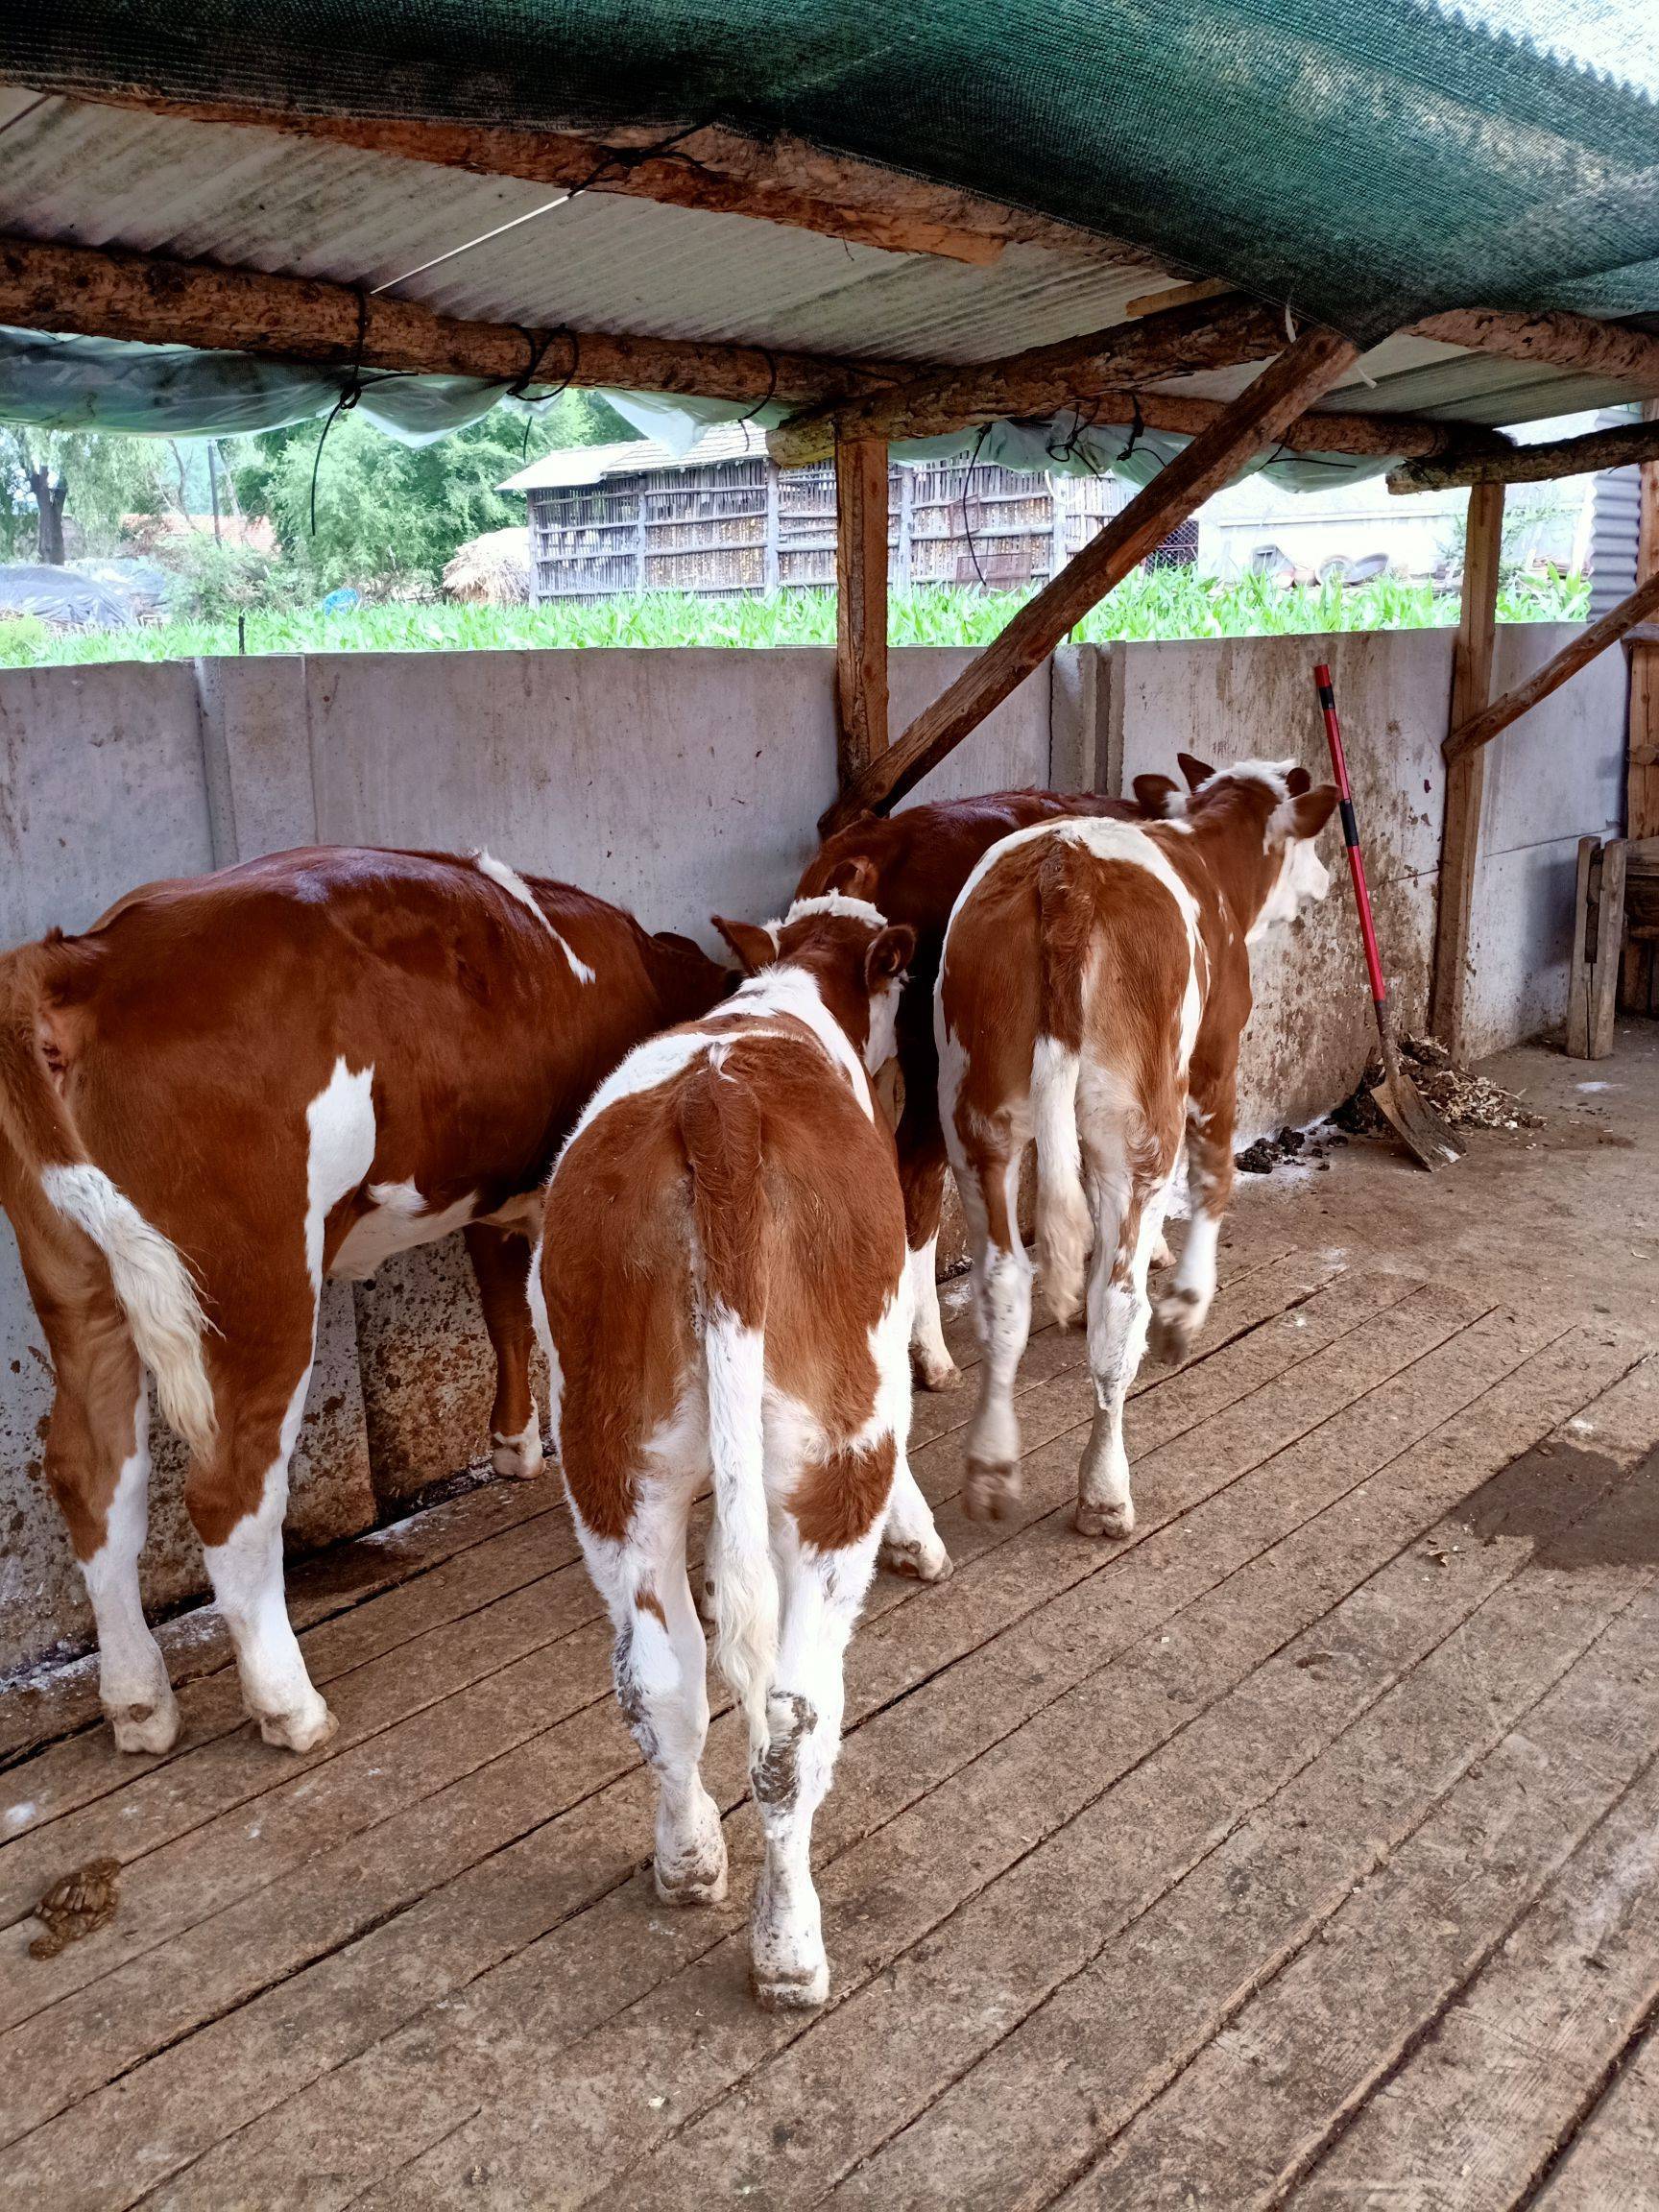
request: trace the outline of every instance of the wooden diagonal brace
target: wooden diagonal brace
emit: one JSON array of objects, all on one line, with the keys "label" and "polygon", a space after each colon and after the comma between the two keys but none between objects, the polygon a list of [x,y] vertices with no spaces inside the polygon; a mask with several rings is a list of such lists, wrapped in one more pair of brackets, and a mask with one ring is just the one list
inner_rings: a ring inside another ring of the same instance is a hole
[{"label": "wooden diagonal brace", "polygon": [[1659,576],[1656,572],[1536,672],[1451,733],[1442,749],[1448,761],[1455,761],[1493,740],[1512,723],[1551,694],[1659,607]]},{"label": "wooden diagonal brace", "polygon": [[1050,654],[1073,625],[1194,510],[1347,372],[1357,357],[1356,346],[1334,333],[1315,327],[1305,332],[1076,555],[886,752],[875,758],[819,821],[826,835],[868,808],[883,813],[930,771]]}]

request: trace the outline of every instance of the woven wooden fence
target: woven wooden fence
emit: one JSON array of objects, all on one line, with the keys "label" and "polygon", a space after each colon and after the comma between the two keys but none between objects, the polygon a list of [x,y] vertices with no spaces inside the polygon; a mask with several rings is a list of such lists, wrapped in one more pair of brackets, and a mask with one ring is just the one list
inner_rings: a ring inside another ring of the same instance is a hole
[{"label": "woven wooden fence", "polygon": [[[667,468],[611,476],[594,485],[535,489],[529,494],[533,598],[538,602],[659,590],[712,595],[833,587],[835,563],[834,485],[829,466],[782,472],[757,457],[690,469]],[[1017,589],[1050,576],[1131,496],[1113,479],[1053,477],[959,462],[893,468],[890,473],[890,564],[895,588],[934,583]],[[1172,544],[1166,557],[1190,560],[1193,552]]]}]

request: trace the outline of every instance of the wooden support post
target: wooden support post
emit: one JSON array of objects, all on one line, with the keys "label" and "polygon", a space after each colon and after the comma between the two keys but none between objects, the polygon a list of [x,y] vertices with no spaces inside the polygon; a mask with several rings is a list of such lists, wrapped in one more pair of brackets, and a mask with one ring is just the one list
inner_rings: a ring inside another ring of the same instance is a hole
[{"label": "wooden support post", "polygon": [[884,440],[865,439],[838,445],[835,455],[836,518],[838,768],[841,792],[845,793],[885,750],[888,743],[887,595],[888,591],[888,448]]},{"label": "wooden support post", "polygon": [[[1637,841],[1659,837],[1659,641],[1640,639],[1629,645],[1630,683],[1627,733],[1626,836]],[[1629,1011],[1659,1013],[1659,947],[1648,941],[1632,941],[1625,951],[1623,1002]],[[1637,583],[1659,574],[1659,461],[1648,461],[1640,470]],[[1644,412],[1649,421],[1659,426],[1659,400],[1649,400]]]},{"label": "wooden support post", "polygon": [[1655,572],[1623,600],[1527,679],[1453,733],[1442,748],[1449,761],[1489,743],[1507,727],[1569,680],[1659,607],[1659,570]]},{"label": "wooden support post", "polygon": [[1574,1058],[1596,1059],[1609,1057],[1614,1049],[1616,998],[1623,924],[1628,846],[1624,839],[1602,843],[1592,836],[1579,840],[1565,1051]]},{"label": "wooden support post", "polygon": [[[1481,750],[1449,762],[1444,805],[1434,962],[1430,1015],[1431,1029],[1456,1058],[1463,1050],[1464,1010],[1485,759]],[[1485,708],[1490,700],[1504,496],[1503,484],[1479,484],[1469,494],[1459,628],[1455,649],[1448,730],[1455,731]]]},{"label": "wooden support post", "polygon": [[1314,327],[1305,332],[1177,456],[1055,576],[891,747],[878,756],[819,822],[824,835],[845,825],[862,806],[884,812],[930,771],[1044,661],[1075,624],[1208,496],[1230,481],[1254,454],[1274,443],[1284,425],[1344,374],[1358,356],[1355,345],[1332,332]]}]

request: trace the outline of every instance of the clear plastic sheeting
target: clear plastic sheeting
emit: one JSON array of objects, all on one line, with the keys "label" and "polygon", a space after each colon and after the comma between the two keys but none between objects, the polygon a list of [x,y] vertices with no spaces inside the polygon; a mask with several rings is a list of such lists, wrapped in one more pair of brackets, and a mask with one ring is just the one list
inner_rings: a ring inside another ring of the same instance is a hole
[{"label": "clear plastic sheeting", "polygon": [[55,336],[0,326],[0,419],[42,428],[173,437],[227,436],[271,430],[328,414],[358,382],[357,410],[378,428],[408,445],[427,445],[479,420],[508,397],[504,385],[456,377],[397,375],[371,371],[331,370],[247,355],[111,340]]}]

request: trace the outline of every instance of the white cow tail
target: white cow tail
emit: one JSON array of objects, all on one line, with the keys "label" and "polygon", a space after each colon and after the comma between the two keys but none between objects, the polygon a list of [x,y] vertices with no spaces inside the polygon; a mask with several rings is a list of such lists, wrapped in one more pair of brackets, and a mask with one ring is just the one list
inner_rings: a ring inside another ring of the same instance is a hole
[{"label": "white cow tail", "polygon": [[1032,1060],[1032,1108],[1037,1167],[1036,1222],[1037,1260],[1046,1303],[1057,1325],[1065,1329],[1077,1318],[1083,1300],[1085,1270],[1093,1237],[1093,1223],[1084,1189],[1077,1115],[1085,971],[1090,951],[1090,913],[1086,897],[1073,880],[1070,848],[1056,841],[1045,856],[1039,871],[1040,1029]]},{"label": "white cow tail", "polygon": [[711,1067],[693,1077],[683,1095],[679,1121],[690,1171],[693,1218],[702,1261],[702,1340],[706,1364],[714,1507],[711,1553],[716,1662],[746,1712],[752,1753],[758,1754],[768,1740],[766,1699],[777,1671],[781,1606],[764,1482],[765,1206],[759,1105],[746,1084]]},{"label": "white cow tail", "polygon": [[163,1412],[193,1451],[205,1455],[216,1436],[216,1417],[201,1342],[207,1325],[191,1274],[177,1247],[149,1222],[89,1156],[43,1055],[38,1029],[41,962],[56,950],[52,946],[27,949],[0,964],[0,1132],[36,1177],[50,1205],[87,1236],[102,1253],[141,1360],[154,1373]]}]

